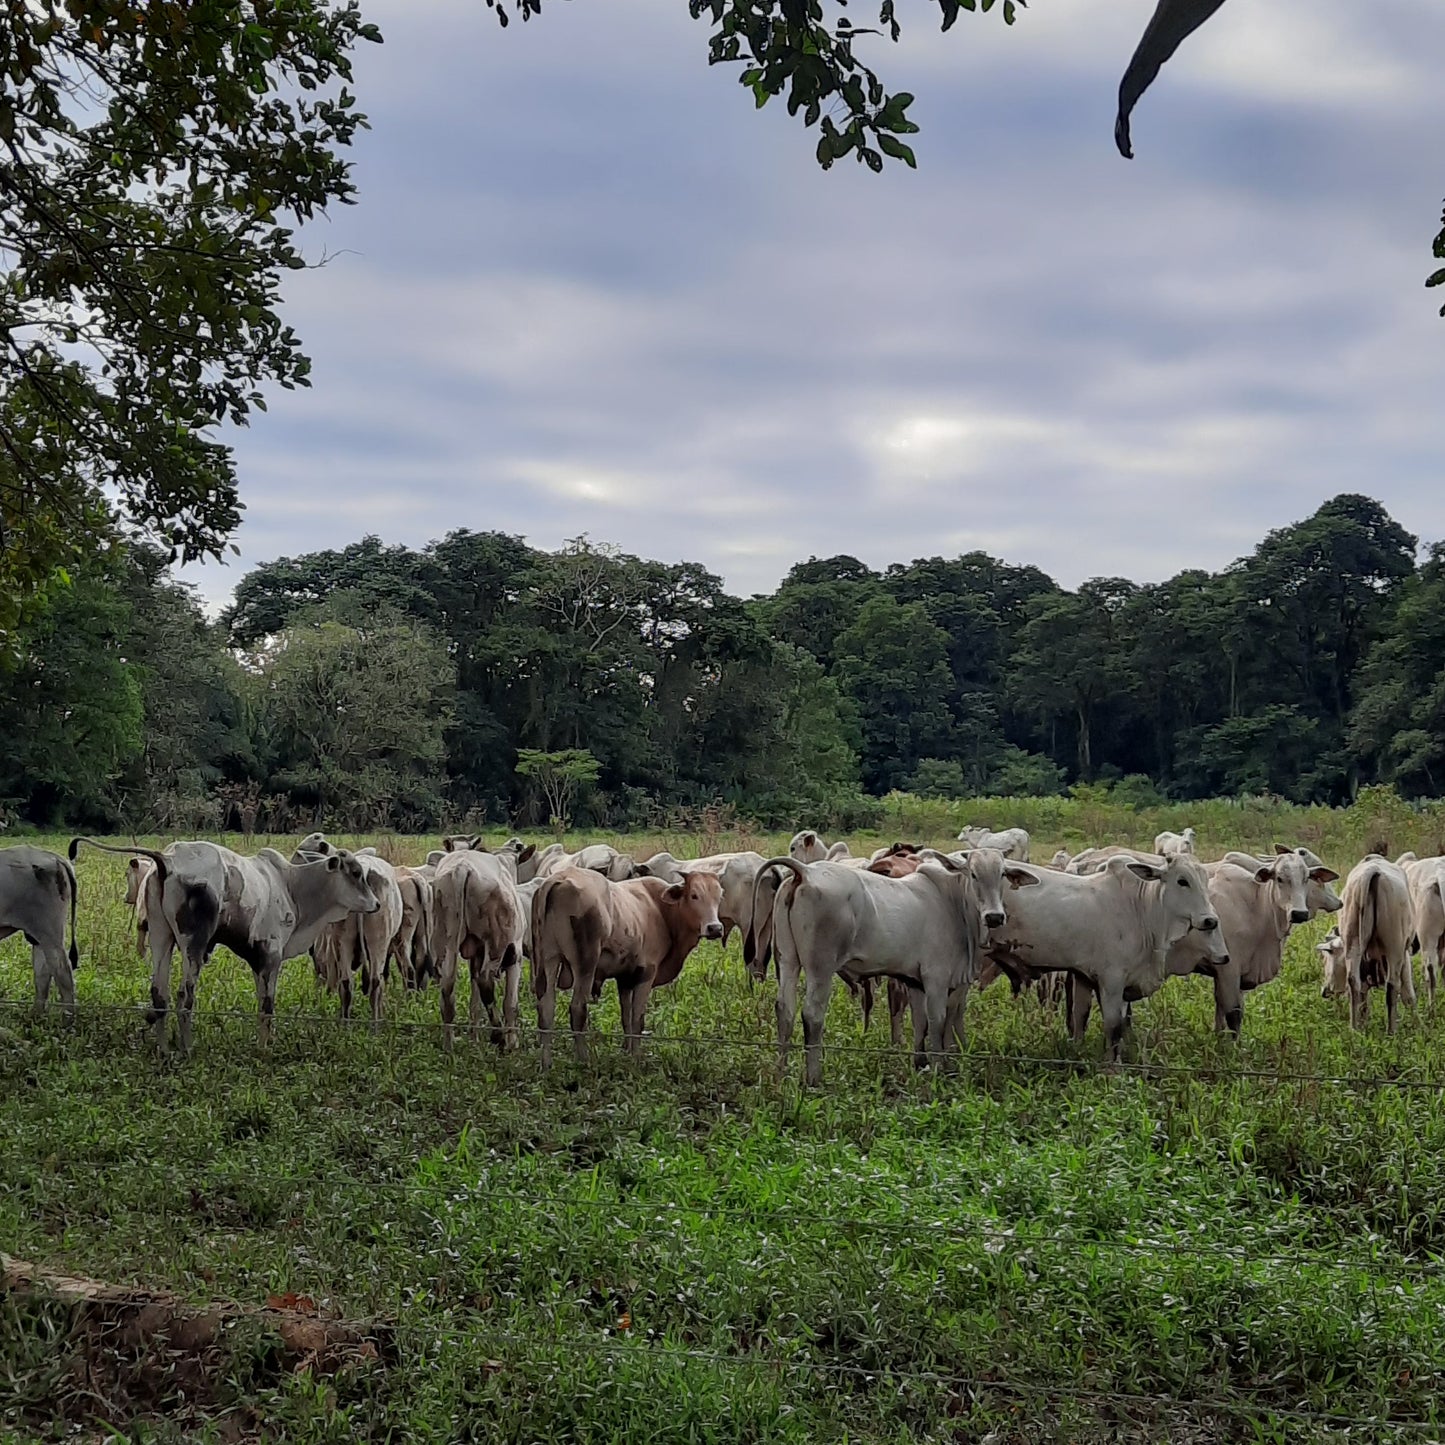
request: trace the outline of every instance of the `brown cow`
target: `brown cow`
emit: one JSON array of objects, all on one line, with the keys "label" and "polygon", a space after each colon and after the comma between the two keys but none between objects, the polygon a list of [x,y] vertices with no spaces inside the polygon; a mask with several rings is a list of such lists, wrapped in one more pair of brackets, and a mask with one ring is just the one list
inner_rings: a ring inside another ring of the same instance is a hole
[{"label": "brown cow", "polygon": [[717,909],[722,895],[721,881],[714,875],[694,872],[672,886],[652,877],[613,883],[591,870],[568,868],[544,881],[534,895],[532,909],[532,979],[537,998],[544,1067],[550,1065],[557,992],[571,989],[570,1018],[577,1059],[585,1060],[589,1005],[595,982],[617,979],[626,1049],[635,1053],[639,1050],[647,1001],[652,989],[673,982],[702,936],[719,941],[724,935]]}]

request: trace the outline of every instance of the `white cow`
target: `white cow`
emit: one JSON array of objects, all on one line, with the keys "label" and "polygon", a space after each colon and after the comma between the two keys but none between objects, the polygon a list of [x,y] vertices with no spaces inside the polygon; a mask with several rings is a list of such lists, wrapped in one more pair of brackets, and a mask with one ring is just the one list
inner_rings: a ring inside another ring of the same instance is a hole
[{"label": "white cow", "polygon": [[[897,879],[824,861],[806,866],[790,856],[766,861],[759,876],[784,867],[795,876],[778,894],[773,910],[780,985],[776,1007],[780,1060],[785,1067],[795,1015],[799,977],[806,977],[806,995],[802,1007],[807,1083],[820,1083],[823,1023],[834,982],[845,971],[857,980],[894,976],[922,989],[926,1054],[920,1049],[916,1062],[943,1054],[951,1009],[960,1020],[967,990],[977,973],[977,943],[984,928],[1003,924],[1005,912],[996,881],[989,897],[975,895],[987,863],[961,865],[941,855],[934,855],[909,877]],[[1022,868],[1014,881],[1020,887],[1038,880]]]},{"label": "white cow", "polygon": [[1412,904],[1412,926],[1414,950],[1420,953],[1424,965],[1429,999],[1434,1004],[1438,979],[1445,970],[1445,857],[1435,856],[1421,859],[1410,853],[1397,860],[1406,877]]},{"label": "white cow", "polygon": [[428,977],[436,971],[433,952],[434,896],[435,868],[430,866],[415,867],[397,866],[395,873],[402,904],[401,920],[389,944],[389,956],[395,959],[405,986],[412,989],[424,986]]},{"label": "white cow", "polygon": [[1164,830],[1155,836],[1153,847],[1154,854],[1168,858],[1180,853],[1194,855],[1196,851],[1196,835],[1193,827],[1186,827],[1181,834]]},{"label": "white cow", "polygon": [[1386,989],[1387,1031],[1396,1032],[1398,1002],[1401,996],[1413,1006],[1416,1000],[1411,962],[1413,918],[1409,885],[1402,869],[1379,855],[1371,853],[1352,870],[1345,883],[1340,923],[1317,948],[1324,962],[1323,997],[1349,995],[1352,1028],[1362,1028],[1367,1023],[1369,990],[1382,986]]},{"label": "white cow", "polygon": [[[1213,977],[1216,1029],[1240,1034],[1244,993],[1272,981],[1280,974],[1285,944],[1291,928],[1307,922],[1318,911],[1337,911],[1342,904],[1327,885],[1339,876],[1322,865],[1312,868],[1301,852],[1282,848],[1276,858],[1262,859],[1236,852],[1217,862],[1204,865],[1210,897],[1220,920],[1220,930],[1230,958],[1222,967],[1208,962],[1205,936],[1191,931],[1170,948],[1167,965],[1169,974],[1177,977],[1197,972]],[[1087,1023],[1091,996],[1072,982],[1069,991],[1070,1033],[1081,1038]]]},{"label": "white cow", "polygon": [[[599,873],[610,881],[621,882],[637,876],[637,865],[631,857],[606,844],[586,845],[575,853],[568,853],[562,844],[553,843],[537,854],[535,867],[529,877],[543,879],[554,876],[569,867],[576,867]],[[531,880],[518,874],[522,882]]]},{"label": "white cow", "polygon": [[[47,850],[23,845],[0,849],[0,940],[20,932],[30,944],[37,1013],[46,1009],[52,985],[57,990],[63,1010],[72,1016],[75,1008],[74,969],[78,962],[75,928],[77,889],[74,869],[67,860]],[[67,954],[65,943],[66,914],[69,910],[71,943]]]},{"label": "white cow", "polygon": [[379,1025],[384,1013],[384,980],[388,958],[402,923],[405,906],[394,866],[370,850],[354,855],[380,907],[364,915],[354,911],[323,928],[312,948],[313,959],[328,988],[339,995],[341,1018],[350,1019],[353,997],[353,979],[360,977],[362,990],[369,996],[373,1026]]},{"label": "white cow", "polygon": [[799,862],[808,863],[823,861],[837,861],[851,856],[848,844],[841,840],[830,847],[815,830],[802,830],[795,834],[789,845],[789,856]]},{"label": "white cow", "polygon": [[1040,870],[1041,887],[1018,893],[1004,927],[992,933],[987,952],[996,964],[1017,981],[1044,972],[1066,971],[1079,975],[1099,998],[1109,1059],[1117,1059],[1126,1019],[1126,1004],[1156,992],[1169,974],[1168,957],[1171,947],[1193,929],[1203,935],[1202,962],[1215,969],[1229,960],[1203,868],[1188,855],[1154,862],[1121,856],[1110,859],[1101,871],[1085,875]]},{"label": "white cow", "polygon": [[273,1024],[277,981],[283,961],[307,952],[327,925],[355,912],[370,914],[381,908],[360,859],[342,849],[308,862],[293,863],[269,847],[249,857],[208,841],[177,842],[165,851],[106,845],[75,837],[68,846],[72,860],[81,843],[101,850],[149,858],[156,867],[146,882],[148,927],[152,962],[150,1022],[154,1023],[158,1045],[165,1047],[172,955],[178,946],[183,955],[183,977],[176,1010],[179,1045],[185,1053],[192,1048],[195,992],[202,967],[218,944],[227,947],[252,967],[257,994],[259,1043],[269,1045]]},{"label": "white cow", "polygon": [[986,827],[970,825],[962,829],[956,839],[971,848],[989,848],[1002,852],[1005,856],[1023,863],[1029,862],[1030,835],[1022,828],[1014,828],[995,832]]},{"label": "white cow", "polygon": [[[434,883],[435,914],[434,944],[441,995],[441,1013],[445,1042],[451,1045],[455,1015],[454,993],[459,958],[467,959],[471,978],[470,1032],[474,1041],[479,1035],[483,1007],[489,1019],[492,1042],[502,1048],[514,1048],[518,1042],[521,963],[525,940],[523,906],[516,879],[517,850],[507,846],[495,853],[471,850],[448,853],[437,867]],[[495,1007],[495,984],[500,977],[503,985],[503,1006],[500,1020]]]}]

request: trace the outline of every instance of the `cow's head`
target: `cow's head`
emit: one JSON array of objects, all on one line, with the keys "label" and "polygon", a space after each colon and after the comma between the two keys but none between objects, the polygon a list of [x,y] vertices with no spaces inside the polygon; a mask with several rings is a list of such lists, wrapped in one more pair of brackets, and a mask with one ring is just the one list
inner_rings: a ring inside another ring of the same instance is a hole
[{"label": "cow's head", "polygon": [[627,881],[644,875],[640,873],[638,865],[633,858],[619,852],[615,852],[605,872],[605,876],[611,881],[616,882]]},{"label": "cow's head", "polygon": [[345,850],[335,849],[320,862],[331,879],[335,903],[351,912],[369,914],[377,912],[381,907],[364,866],[355,855]]},{"label": "cow's head", "polygon": [[451,835],[443,838],[443,848],[444,852],[477,851],[485,851],[481,835]]},{"label": "cow's head", "polygon": [[724,931],[718,912],[722,897],[722,883],[715,874],[693,873],[685,876],[682,881],[665,889],[661,895],[664,905],[678,910],[678,931],[690,933],[715,941],[723,939]]},{"label": "cow's head", "polygon": [[1193,856],[1181,854],[1164,861],[1150,862],[1127,855],[1117,855],[1108,861],[1108,872],[1126,872],[1136,878],[1159,885],[1158,904],[1164,915],[1164,941],[1166,945],[1175,943],[1191,930],[1198,930],[1203,940],[1202,966],[1216,968],[1228,963],[1228,951],[1208,889],[1208,879],[1201,864]]},{"label": "cow's head", "polygon": [[670,884],[679,882],[684,875],[677,859],[668,851],[658,853],[636,865],[636,876],[658,878]]},{"label": "cow's head", "polygon": [[1039,884],[1042,880],[1033,869],[1006,858],[1004,854],[995,849],[975,849],[949,855],[926,849],[919,855],[922,860],[935,862],[963,878],[967,903],[977,919],[977,941],[980,946],[986,945],[990,931],[1003,927],[1008,922],[1004,894],[1005,884],[1011,890]]},{"label": "cow's head", "polygon": [[1338,928],[1332,927],[1327,935],[1316,947],[1316,952],[1320,954],[1323,966],[1322,997],[1329,998],[1343,995],[1348,992],[1349,982],[1346,949]]},{"label": "cow's head", "polygon": [[1288,920],[1292,926],[1307,922],[1311,916],[1308,898],[1310,872],[1303,858],[1292,850],[1279,855],[1268,863],[1259,864],[1252,872],[1256,882],[1270,887],[1274,905]]},{"label": "cow's head", "polygon": [[1052,869],[1059,871],[1063,871],[1067,869],[1072,856],[1066,849],[1059,849],[1054,855],[1048,866]]},{"label": "cow's head", "polygon": [[125,905],[132,908],[136,906],[142,894],[146,879],[156,866],[148,859],[132,857],[128,861],[126,871],[126,884]]},{"label": "cow's head", "polygon": [[828,849],[815,830],[803,830],[796,833],[789,845],[789,855],[800,862],[809,863],[821,861],[827,857]]}]

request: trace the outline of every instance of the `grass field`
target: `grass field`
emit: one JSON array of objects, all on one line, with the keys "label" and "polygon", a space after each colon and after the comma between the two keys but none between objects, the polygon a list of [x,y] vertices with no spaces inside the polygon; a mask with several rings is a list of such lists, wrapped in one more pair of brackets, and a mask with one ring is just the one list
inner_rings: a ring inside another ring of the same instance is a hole
[{"label": "grass field", "polygon": [[[1281,981],[1249,997],[1241,1043],[1215,1038],[1207,983],[1177,980],[1136,1009],[1127,1067],[1102,1070],[1097,1019],[1083,1045],[1070,1044],[1061,1017],[998,987],[969,1001],[969,1052],[957,1077],[917,1077],[840,988],[828,1024],[824,1089],[805,1092],[773,1059],[772,984],[749,988],[737,944],[700,946],[676,986],[654,994],[644,1057],[632,1062],[605,1036],[581,1072],[566,1049],[543,1075],[531,1040],[514,1056],[462,1043],[450,1058],[440,1049],[436,994],[391,997],[386,1028],[340,1027],[303,958],[284,971],[275,1046],[257,1057],[250,971],[222,952],[202,978],[195,1057],[156,1061],[138,1012],[147,981],[121,904],[123,859],[82,854],[80,1020],[31,1020],[28,950],[0,944],[0,1248],[21,1259],[92,1279],[250,1305],[294,1294],[326,1316],[369,1323],[375,1348],[309,1352],[284,1345],[267,1319],[239,1316],[200,1355],[99,1328],[93,1311],[18,1290],[0,1300],[0,1432],[13,1439],[672,1441],[1430,1440],[1445,1370],[1445,1124],[1441,1023],[1423,1007],[1389,1040],[1380,1017],[1352,1036],[1340,1003],[1321,999],[1313,945],[1325,922],[1295,932]],[[619,1027],[612,991],[593,1018],[604,1035]],[[423,840],[385,840],[402,859],[420,859]]]}]

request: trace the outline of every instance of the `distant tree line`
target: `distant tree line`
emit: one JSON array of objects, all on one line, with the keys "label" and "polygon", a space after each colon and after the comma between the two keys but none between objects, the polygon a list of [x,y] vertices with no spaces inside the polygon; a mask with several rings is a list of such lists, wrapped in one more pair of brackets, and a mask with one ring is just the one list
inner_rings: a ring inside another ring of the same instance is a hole
[{"label": "distant tree line", "polygon": [[0,699],[0,807],[17,822],[171,830],[212,827],[282,830],[313,823],[423,829],[461,818],[547,822],[549,805],[536,758],[585,750],[597,763],[569,803],[577,821],[630,827],[665,822],[666,810],[723,807],[774,825],[805,817],[846,827],[868,822],[878,797],[896,789],[931,797],[1056,794],[1074,783],[1106,784],[1140,800],[1268,793],[1299,801],[1346,802],[1362,783],[1390,782],[1405,796],[1437,795],[1445,781],[1445,545],[1417,564],[1417,541],[1370,498],[1343,494],[1217,574],[1195,569],[1153,586],[1104,577],[1067,591],[1041,571],[976,552],[872,569],[848,555],[797,563],[773,594],[740,600],[698,563],[658,563],[580,539],[551,554],[504,533],[457,531],[419,551],[369,538],[344,549],[276,560],[245,575],[225,616],[213,623],[150,548],[119,547],[57,589],[21,636]]}]

